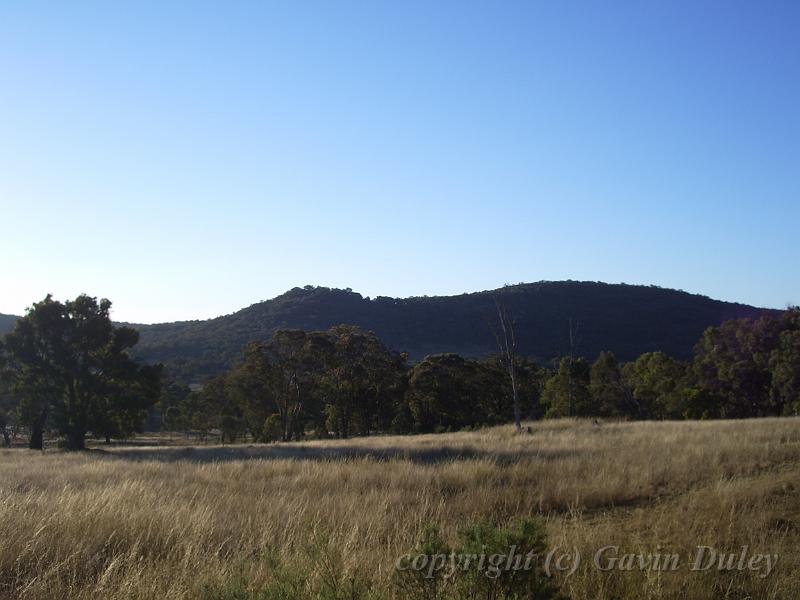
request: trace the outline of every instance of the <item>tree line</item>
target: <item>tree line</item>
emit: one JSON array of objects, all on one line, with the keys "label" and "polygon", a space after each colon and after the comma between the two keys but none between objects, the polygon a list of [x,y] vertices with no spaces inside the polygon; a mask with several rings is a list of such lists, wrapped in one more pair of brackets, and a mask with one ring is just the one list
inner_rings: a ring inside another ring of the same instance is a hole
[{"label": "tree line", "polygon": [[162,400],[168,428],[200,431],[219,430],[228,442],[247,434],[260,441],[297,439],[312,431],[318,436],[344,437],[382,432],[407,433],[441,432],[511,422],[515,419],[515,387],[519,410],[525,418],[578,417],[637,419],[685,419],[738,418],[789,415],[800,413],[800,309],[793,308],[777,316],[735,320],[707,329],[695,347],[693,360],[681,361],[661,352],[647,352],[631,362],[620,363],[612,352],[602,352],[592,363],[579,356],[565,356],[550,367],[511,352],[507,344],[501,343],[502,352],[484,359],[468,359],[453,353],[432,355],[413,365],[404,354],[390,351],[374,333],[343,325],[321,332],[279,331],[269,343],[250,343],[237,367],[208,382],[200,392],[173,390],[171,397]]},{"label": "tree line", "polygon": [[629,362],[620,362],[612,352],[602,352],[592,363],[573,353],[547,365],[516,353],[512,321],[499,304],[498,354],[481,359],[469,359],[453,353],[432,355],[412,365],[406,354],[388,349],[375,333],[346,324],[324,331],[278,330],[269,341],[248,343],[235,367],[194,391],[170,379],[161,366],[140,364],[128,355],[138,337],[134,329],[113,326],[109,316],[110,302],[84,296],[62,304],[49,297],[34,305],[0,344],[0,425],[7,439],[12,426],[29,433],[31,447],[41,447],[45,430],[62,435],[68,448],[83,449],[87,434],[108,440],[128,436],[149,424],[168,431],[217,432],[225,443],[247,438],[263,442],[297,440],[309,435],[340,438],[386,432],[401,433],[443,432],[510,422],[521,418],[578,417],[648,419],[739,418],[797,414],[800,409],[800,309],[794,307],[776,316],[734,320],[707,329],[696,345],[693,360],[681,361],[661,352],[648,352]]}]

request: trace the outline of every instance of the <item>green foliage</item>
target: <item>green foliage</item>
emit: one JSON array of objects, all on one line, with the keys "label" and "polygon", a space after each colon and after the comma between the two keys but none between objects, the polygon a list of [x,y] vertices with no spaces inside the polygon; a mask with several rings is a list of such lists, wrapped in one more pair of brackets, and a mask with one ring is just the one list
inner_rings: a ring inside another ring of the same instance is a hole
[{"label": "green foliage", "polygon": [[[207,384],[200,407],[182,411],[189,415],[204,410],[205,428],[227,429],[226,440],[247,430],[258,441],[297,439],[310,423],[321,438],[329,434],[342,437],[379,431],[408,432],[445,432],[512,421],[513,415],[512,393],[506,363],[496,356],[480,361],[452,354],[430,355],[408,369],[405,356],[388,351],[375,334],[349,326],[338,326],[323,332],[278,332],[268,344],[252,343],[237,369]],[[707,418],[791,413],[798,410],[800,317],[795,309],[779,319],[764,317],[759,321],[734,321],[708,330],[697,347],[695,363],[682,362],[662,352],[646,352],[630,363],[621,364],[612,352],[603,352],[591,366],[581,357],[563,357],[553,375],[529,359],[515,357],[518,390],[529,417],[595,417],[645,419]]]},{"label": "green foliage", "polygon": [[645,353],[635,361],[624,366],[623,373],[626,385],[631,389],[635,407],[635,415],[639,418],[665,418],[670,419],[683,418],[685,414],[688,389],[688,365],[672,358],[662,352]]},{"label": "green foliage", "polygon": [[780,336],[779,345],[770,356],[770,367],[772,375],[771,390],[771,404],[777,409],[782,407],[782,413],[788,415],[800,415],[800,330],[783,331]]},{"label": "green foliage", "polygon": [[770,351],[768,363],[771,374],[770,403],[777,413],[779,409],[783,414],[790,415],[800,414],[800,308],[794,306],[784,314],[781,321],[781,331],[778,336],[777,345]]},{"label": "green foliage", "polygon": [[220,429],[225,440],[231,441],[247,431],[257,441],[287,441],[301,438],[310,424],[323,438],[330,432],[340,437],[388,430],[399,422],[395,417],[401,408],[405,383],[406,357],[387,350],[376,335],[351,326],[338,326],[324,332],[278,331],[268,343],[254,342],[246,347],[243,359],[232,371],[207,381],[199,395],[190,395],[182,404],[181,413],[195,415],[193,426],[199,430]]},{"label": "green foliage", "polygon": [[3,376],[11,384],[18,399],[18,414],[31,430],[31,447],[41,448],[43,431],[49,419],[66,438],[69,449],[83,449],[87,431],[106,436],[125,434],[142,426],[148,410],[158,398],[161,374],[161,365],[142,365],[131,359],[128,352],[137,342],[139,333],[128,327],[113,327],[109,314],[111,303],[84,295],[66,303],[57,302],[48,295],[44,300],[33,305],[26,315],[18,320],[13,331],[5,336],[3,347]]},{"label": "green foliage", "polygon": [[163,378],[161,392],[158,403],[158,415],[160,418],[160,428],[169,431],[178,431],[190,429],[189,422],[191,418],[191,414],[184,414],[183,408],[186,400],[191,392],[189,387],[176,381],[166,372]]},{"label": "green foliage", "polygon": [[[109,319],[110,302],[83,296],[63,304],[48,297],[30,310],[0,344],[0,374],[6,388],[0,391],[0,425],[5,438],[21,427],[29,431],[30,447],[41,448],[44,430],[52,427],[67,437],[67,447],[82,449],[87,432],[106,439],[128,437],[149,421],[166,429],[200,433],[221,432],[223,442],[234,442],[245,437],[261,442],[298,440],[313,430],[318,437],[364,435],[379,432],[443,432],[509,422],[515,417],[508,356],[475,360],[452,353],[429,355],[409,368],[407,354],[390,351],[376,333],[351,325],[338,325],[324,331],[279,330],[267,341],[250,342],[233,368],[205,381],[197,392],[182,383],[180,370],[171,372],[167,385],[160,366],[138,364],[129,356],[139,337],[135,330],[114,326]],[[800,413],[800,308],[779,314],[729,321],[706,330],[696,345],[694,360],[687,363],[661,351],[643,353],[630,363],[620,363],[615,353],[602,351],[591,366],[580,356],[563,357],[552,374],[532,360],[513,352],[514,381],[523,413],[530,417],[596,417],[650,419],[746,417]],[[282,299],[296,310],[307,308],[305,302],[328,302],[333,297],[360,305],[364,300],[351,293],[308,288]],[[552,287],[519,286],[504,290],[504,302],[520,307],[534,290],[553,292]],[[394,304],[388,299],[366,301],[382,310]],[[581,336],[595,334],[591,320]]]},{"label": "green foliage", "polygon": [[458,530],[458,546],[450,547],[441,536],[436,526],[426,525],[417,546],[398,560],[394,578],[396,587],[404,597],[413,600],[438,600],[472,598],[493,600],[514,599],[546,600],[562,598],[557,587],[546,575],[543,569],[547,540],[544,522],[539,519],[524,519],[505,528],[487,519]]},{"label": "green foliage", "polygon": [[326,332],[327,345],[324,354],[324,368],[319,379],[322,392],[326,398],[325,409],[327,429],[334,432],[337,436],[347,438],[353,430],[365,435],[375,430],[388,430],[391,420],[392,398],[401,387],[400,377],[404,368],[404,360],[388,350],[374,332],[363,332],[359,327],[339,325]]},{"label": "green foliage", "polygon": [[596,413],[589,388],[590,382],[590,368],[587,362],[582,358],[563,357],[560,362],[558,372],[546,382],[541,401],[546,408],[546,417],[554,417],[591,416]]},{"label": "green foliage", "polygon": [[[550,373],[546,368],[541,366],[531,359],[519,356],[517,360],[516,369],[520,400],[523,415],[532,420],[541,418],[544,413],[541,398],[546,381],[550,377]],[[509,392],[506,386],[505,394],[508,398]],[[504,419],[498,419],[494,422],[504,422]]]},{"label": "green foliage", "polygon": [[[14,413],[14,398],[8,384],[0,377],[0,436],[2,436],[2,445],[6,447],[11,446],[11,440],[12,430],[15,424]],[[2,345],[0,345],[0,356],[2,356]]]},{"label": "green foliage", "polygon": [[612,352],[603,351],[591,366],[589,391],[593,401],[593,416],[612,417],[618,417],[626,414],[628,409],[630,393],[623,380],[621,367],[616,357]]},{"label": "green foliage", "polygon": [[[444,600],[452,593],[453,580],[445,569],[447,564],[441,557],[448,557],[454,552],[441,536],[438,526],[428,523],[424,527],[417,545],[408,553],[398,558],[397,568],[394,574],[394,585],[404,598],[424,600]],[[421,568],[414,568],[414,559],[419,556],[427,557],[426,564]],[[440,568],[434,571],[430,564]]]},{"label": "green foliage", "polygon": [[[408,375],[405,397],[414,430],[422,432],[451,431],[479,425],[487,425],[507,422],[513,418],[512,394],[505,366],[495,357],[485,361],[469,360],[455,354],[441,354],[427,357],[412,368]],[[517,372],[521,398],[531,404],[537,400],[540,383],[540,371],[532,361],[520,360],[521,366]]]},{"label": "green foliage", "polygon": [[260,440],[265,442],[280,441],[283,439],[284,433],[284,429],[281,417],[279,414],[275,413],[267,417],[261,432]]},{"label": "green foliage", "polygon": [[454,354],[441,354],[427,357],[411,369],[408,380],[407,401],[413,418],[415,429],[422,432],[459,429],[468,424],[470,413],[474,411],[477,405],[477,364]]},{"label": "green foliage", "polygon": [[200,401],[205,411],[207,420],[205,429],[215,428],[221,432],[221,440],[224,445],[226,441],[233,444],[246,430],[246,424],[243,404],[236,388],[230,384],[230,376],[219,376],[206,383],[200,395]]},{"label": "green foliage", "polygon": [[717,408],[712,416],[735,418],[790,414],[797,410],[800,375],[800,309],[792,308],[779,317],[765,316],[755,320],[733,320],[707,330],[696,347],[693,368],[699,387],[714,400]]},{"label": "green foliage", "polygon": [[[245,418],[257,439],[265,434],[258,429],[273,415],[277,415],[279,428],[277,439],[287,441],[302,434],[302,408],[309,403],[315,365],[315,353],[314,334],[307,334],[302,331],[279,331],[268,344],[253,342],[246,347],[242,364],[230,374],[229,383],[236,388],[242,398]],[[276,436],[274,431],[269,434],[270,439]]]},{"label": "green foliage", "polygon": [[[343,553],[332,545],[321,531],[310,529],[307,538],[303,540],[297,556],[291,560],[285,560],[276,550],[269,549],[249,564],[243,564],[226,578],[221,581],[206,582],[200,586],[199,597],[205,600],[374,600],[386,597],[371,591],[365,577],[357,572],[350,572],[346,567]],[[267,574],[256,579],[254,573],[258,570]]]},{"label": "green foliage", "polygon": [[242,571],[232,574],[222,581],[205,583],[200,589],[199,597],[202,600],[257,600],[263,597],[260,593],[255,593],[250,590],[248,578],[247,578]]}]

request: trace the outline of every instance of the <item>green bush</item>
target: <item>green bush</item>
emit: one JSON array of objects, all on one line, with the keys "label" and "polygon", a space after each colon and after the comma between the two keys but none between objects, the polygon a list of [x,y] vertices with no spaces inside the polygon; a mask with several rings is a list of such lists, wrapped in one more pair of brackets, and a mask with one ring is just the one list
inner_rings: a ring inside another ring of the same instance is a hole
[{"label": "green bush", "polygon": [[266,419],[262,430],[261,441],[267,442],[280,441],[283,436],[283,425],[279,414],[271,414]]},{"label": "green bush", "polygon": [[544,523],[539,519],[525,519],[504,529],[491,521],[482,521],[458,530],[459,546],[452,549],[443,539],[435,525],[425,527],[418,546],[398,561],[395,577],[395,585],[404,598],[411,600],[460,600],[472,598],[486,600],[552,600],[563,598],[554,582],[547,577],[542,567],[546,548],[546,535]]},{"label": "green bush", "polygon": [[[370,591],[368,582],[359,573],[348,573],[344,566],[344,556],[328,540],[324,533],[311,529],[299,554],[291,560],[283,559],[276,550],[268,550],[254,560],[243,563],[237,571],[220,581],[207,582],[201,586],[198,596],[203,600],[375,600],[380,597]],[[254,574],[259,572],[261,576],[257,578]]]},{"label": "green bush", "polygon": [[418,545],[410,552],[399,559],[395,576],[395,583],[397,588],[401,593],[402,597],[414,600],[442,600],[448,597],[452,581],[445,572],[428,570],[428,565],[423,569],[416,568],[412,563],[415,556],[427,556],[429,561],[436,559],[433,557],[450,555],[452,551],[440,535],[438,527],[432,524],[427,524],[424,529]]}]

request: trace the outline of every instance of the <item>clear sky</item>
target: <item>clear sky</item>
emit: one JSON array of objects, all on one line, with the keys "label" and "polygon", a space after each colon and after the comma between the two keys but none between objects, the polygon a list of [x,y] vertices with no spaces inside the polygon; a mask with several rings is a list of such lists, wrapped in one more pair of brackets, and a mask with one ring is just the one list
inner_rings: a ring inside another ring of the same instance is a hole
[{"label": "clear sky", "polygon": [[0,2],[0,312],[17,314],[50,291],[61,300],[83,292],[112,299],[117,319],[148,322],[217,316],[305,284],[350,287],[366,295],[451,294],[546,278],[655,284],[773,308],[800,302],[800,262],[797,250],[800,202],[800,3],[792,1],[479,2],[82,2]]}]

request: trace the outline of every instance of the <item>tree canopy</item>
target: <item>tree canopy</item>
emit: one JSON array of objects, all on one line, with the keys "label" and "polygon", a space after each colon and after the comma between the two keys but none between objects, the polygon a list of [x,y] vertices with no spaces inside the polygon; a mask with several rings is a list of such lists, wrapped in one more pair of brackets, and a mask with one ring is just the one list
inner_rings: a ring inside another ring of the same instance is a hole
[{"label": "tree canopy", "polygon": [[147,415],[147,410],[158,398],[161,366],[141,364],[131,358],[128,352],[138,341],[138,333],[129,327],[114,327],[109,314],[112,302],[82,295],[71,301],[59,302],[49,296],[34,305],[17,321],[13,331],[5,336],[2,349],[2,369],[4,378],[17,398],[20,418],[31,428],[30,447],[41,448],[44,429],[50,423],[65,436],[69,449],[83,449],[88,430],[108,438],[136,430]]}]

